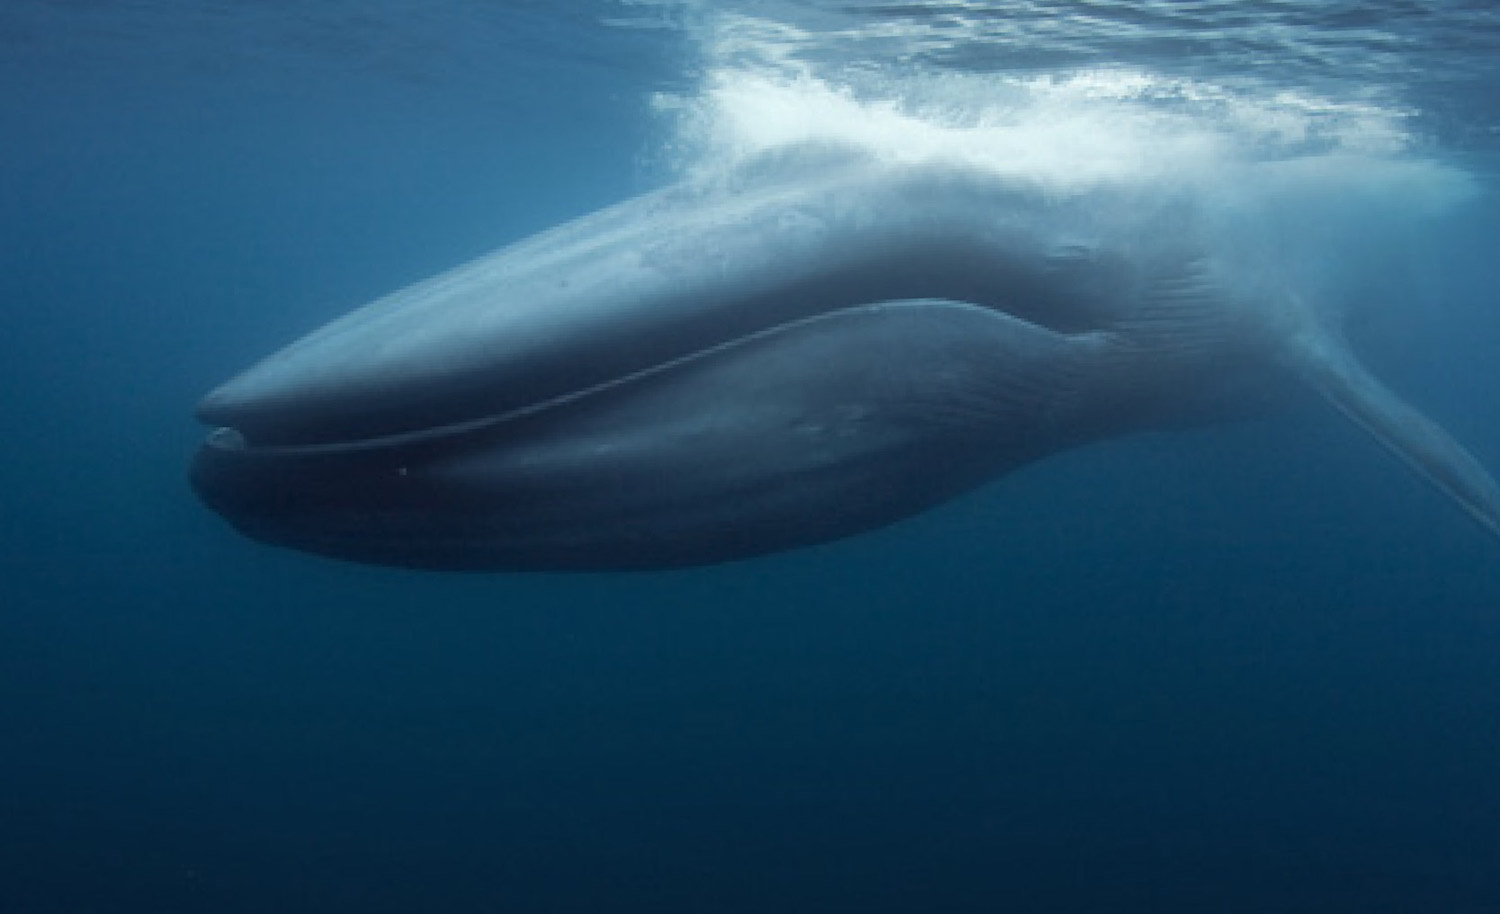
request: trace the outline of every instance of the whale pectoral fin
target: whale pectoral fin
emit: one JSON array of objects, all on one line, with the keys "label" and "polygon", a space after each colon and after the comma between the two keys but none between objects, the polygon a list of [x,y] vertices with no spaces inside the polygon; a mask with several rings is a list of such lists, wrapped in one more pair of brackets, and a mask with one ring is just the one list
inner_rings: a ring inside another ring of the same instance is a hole
[{"label": "whale pectoral fin", "polygon": [[1370,374],[1341,342],[1318,333],[1306,339],[1297,348],[1295,361],[1301,373],[1326,399],[1388,449],[1453,499],[1491,533],[1500,536],[1500,487],[1474,456],[1443,428],[1397,396]]}]

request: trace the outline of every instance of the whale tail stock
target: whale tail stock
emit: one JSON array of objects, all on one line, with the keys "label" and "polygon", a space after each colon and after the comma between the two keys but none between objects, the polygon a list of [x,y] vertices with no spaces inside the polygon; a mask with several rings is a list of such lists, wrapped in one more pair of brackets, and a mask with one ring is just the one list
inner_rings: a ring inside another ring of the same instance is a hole
[{"label": "whale tail stock", "polygon": [[1339,334],[1321,324],[1297,302],[1291,303],[1300,324],[1290,340],[1289,361],[1298,374],[1329,402],[1382,445],[1450,497],[1491,534],[1500,536],[1500,487],[1478,460],[1442,427],[1388,389],[1362,365]]}]

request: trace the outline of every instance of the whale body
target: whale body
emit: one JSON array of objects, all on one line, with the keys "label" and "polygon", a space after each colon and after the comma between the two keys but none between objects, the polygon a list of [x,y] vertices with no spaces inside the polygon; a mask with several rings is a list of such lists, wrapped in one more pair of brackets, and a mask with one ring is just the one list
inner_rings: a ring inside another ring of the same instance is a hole
[{"label": "whale body", "polygon": [[213,430],[191,464],[198,496],[243,533],[265,542],[349,560],[420,568],[539,570],[658,568],[731,560],[826,541],[900,520],[1053,452],[1123,433],[1236,415],[1278,385],[1309,384],[1498,534],[1500,491],[1477,461],[1442,430],[1369,377],[1337,335],[1291,295],[1243,282],[1192,235],[1172,200],[1132,200],[1130,193],[1063,195],[957,163],[892,163],[854,155],[804,151],[642,196],[559,227],[387,296],[328,324],[209,393],[197,413]]}]

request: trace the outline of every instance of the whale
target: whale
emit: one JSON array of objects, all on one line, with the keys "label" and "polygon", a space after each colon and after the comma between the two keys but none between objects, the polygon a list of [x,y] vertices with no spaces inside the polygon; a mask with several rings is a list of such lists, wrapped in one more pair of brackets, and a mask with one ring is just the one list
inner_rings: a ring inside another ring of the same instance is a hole
[{"label": "whale", "polygon": [[1438,425],[1385,387],[1358,362],[1335,319],[1207,240],[1182,196],[1119,185],[1069,193],[959,162],[886,160],[842,150],[794,149],[668,186],[548,230],[366,304],[299,339],[207,393],[196,412],[210,430],[191,461],[190,482],[201,501],[252,540],[338,559],[411,568],[482,571],[597,571],[668,568],[737,560],[842,538],[905,519],[1057,452],[1135,432],[1219,421],[1274,407],[1299,390],[1314,390],[1494,534],[1500,535],[1500,490],[1478,460]]}]

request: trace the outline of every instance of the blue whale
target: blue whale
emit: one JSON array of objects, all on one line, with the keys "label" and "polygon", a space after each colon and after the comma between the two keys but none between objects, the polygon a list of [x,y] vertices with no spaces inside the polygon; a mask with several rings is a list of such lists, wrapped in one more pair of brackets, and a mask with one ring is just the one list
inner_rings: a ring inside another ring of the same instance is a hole
[{"label": "blue whale", "polygon": [[353,561],[424,568],[539,570],[656,568],[720,562],[827,541],[902,519],[1058,450],[1133,431],[1230,417],[1299,382],[1317,391],[1499,535],[1500,491],[1478,462],[1440,428],[1383,388],[1297,295],[1245,280],[1193,237],[1192,216],[1168,195],[1136,200],[1126,188],[1068,195],[956,163],[896,163],[850,154],[801,150],[636,198],[543,233],[380,299],[317,330],[207,394],[197,413],[212,430],[193,461],[190,480],[202,500],[246,535],[265,542]]}]

